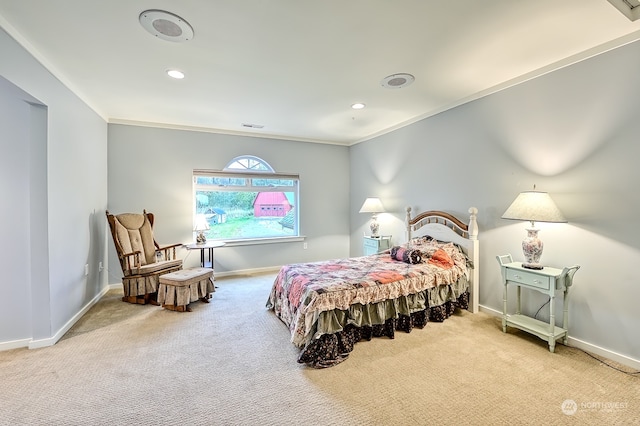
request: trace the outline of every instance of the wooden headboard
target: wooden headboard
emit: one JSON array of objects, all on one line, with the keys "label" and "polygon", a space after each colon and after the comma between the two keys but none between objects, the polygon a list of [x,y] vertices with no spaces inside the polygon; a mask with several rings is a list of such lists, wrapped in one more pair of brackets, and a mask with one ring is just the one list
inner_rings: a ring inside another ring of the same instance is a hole
[{"label": "wooden headboard", "polygon": [[442,241],[449,241],[459,245],[471,261],[472,267],[469,272],[469,289],[470,293],[469,310],[474,313],[478,311],[479,299],[479,247],[477,217],[477,208],[471,207],[468,211],[470,215],[468,222],[466,223],[446,212],[433,210],[420,213],[414,217],[411,216],[411,207],[406,208],[406,221],[407,241],[410,242],[412,238],[428,235],[435,239]]}]

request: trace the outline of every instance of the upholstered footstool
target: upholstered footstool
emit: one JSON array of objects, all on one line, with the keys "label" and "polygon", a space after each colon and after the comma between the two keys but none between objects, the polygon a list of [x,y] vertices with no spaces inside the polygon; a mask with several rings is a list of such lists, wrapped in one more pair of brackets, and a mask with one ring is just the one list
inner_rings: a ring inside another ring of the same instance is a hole
[{"label": "upholstered footstool", "polygon": [[213,270],[209,268],[195,268],[179,270],[159,277],[158,298],[158,303],[163,307],[167,309],[181,312],[190,311],[188,304],[198,300],[208,303],[212,293],[215,289],[213,282]]}]

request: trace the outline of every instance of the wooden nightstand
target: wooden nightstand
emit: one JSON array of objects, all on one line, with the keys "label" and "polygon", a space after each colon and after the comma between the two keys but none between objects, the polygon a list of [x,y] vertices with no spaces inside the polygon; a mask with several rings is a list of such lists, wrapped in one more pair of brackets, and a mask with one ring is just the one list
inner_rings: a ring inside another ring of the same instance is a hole
[{"label": "wooden nightstand", "polygon": [[391,236],[382,236],[378,237],[364,236],[363,247],[364,251],[364,255],[370,255],[375,254],[384,250],[391,248],[390,244]]},{"label": "wooden nightstand", "polygon": [[[507,326],[511,326],[533,334],[544,340],[548,341],[550,352],[554,352],[557,339],[563,339],[563,344],[567,344],[568,328],[568,293],[573,280],[573,276],[580,266],[567,267],[560,269],[549,267],[539,270],[524,268],[521,262],[513,262],[511,255],[496,256],[501,268],[504,287],[503,294],[503,307],[502,324],[503,332],[507,331]],[[548,323],[521,314],[521,288],[534,290],[549,296],[550,319]],[[556,289],[564,292],[563,305],[563,327],[555,327],[554,303]],[[509,284],[517,286],[517,304],[515,314],[509,315],[507,309],[507,292]]]}]

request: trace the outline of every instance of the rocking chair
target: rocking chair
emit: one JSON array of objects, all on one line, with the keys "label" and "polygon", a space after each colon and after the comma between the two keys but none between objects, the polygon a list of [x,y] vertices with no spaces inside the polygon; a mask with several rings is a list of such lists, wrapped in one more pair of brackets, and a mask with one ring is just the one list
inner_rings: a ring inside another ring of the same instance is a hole
[{"label": "rocking chair", "polygon": [[160,247],[154,238],[153,233],[154,215],[145,211],[141,214],[129,213],[114,215],[106,211],[107,218],[123,274],[122,280],[124,292],[123,301],[138,304],[145,304],[149,303],[157,305],[157,293],[160,275],[170,273],[182,269],[182,259],[176,259],[175,249],[183,244],[176,244]]}]

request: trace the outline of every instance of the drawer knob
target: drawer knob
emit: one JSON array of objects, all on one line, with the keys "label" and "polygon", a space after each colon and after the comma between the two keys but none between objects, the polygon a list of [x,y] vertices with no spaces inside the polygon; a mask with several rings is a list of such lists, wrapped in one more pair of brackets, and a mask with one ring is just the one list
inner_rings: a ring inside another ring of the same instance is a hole
[{"label": "drawer knob", "polygon": [[516,274],[516,275],[513,276],[517,279],[521,279],[522,277],[521,276]]}]

